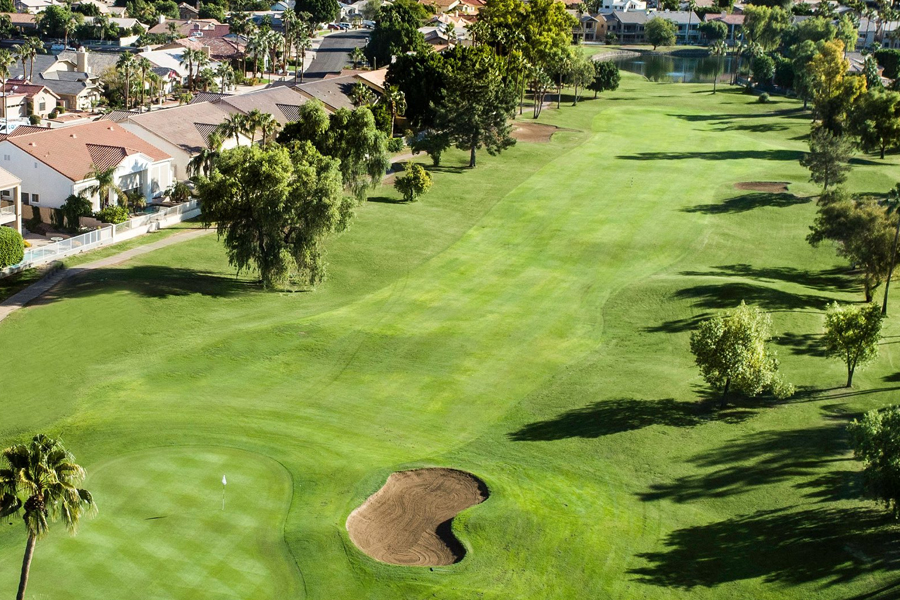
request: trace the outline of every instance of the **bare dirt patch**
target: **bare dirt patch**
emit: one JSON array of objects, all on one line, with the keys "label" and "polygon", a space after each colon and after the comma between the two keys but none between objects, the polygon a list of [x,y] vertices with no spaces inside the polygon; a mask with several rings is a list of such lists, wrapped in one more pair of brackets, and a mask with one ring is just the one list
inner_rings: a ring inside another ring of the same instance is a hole
[{"label": "bare dirt patch", "polygon": [[770,193],[787,193],[789,182],[758,182],[742,182],[736,183],[734,187],[737,189]]},{"label": "bare dirt patch", "polygon": [[450,523],[459,512],[487,500],[488,492],[484,483],[476,477],[466,472],[443,468],[429,468],[392,473],[382,488],[370,497],[348,517],[346,526],[352,541],[366,554],[385,563],[412,566],[438,566],[452,564],[461,560],[465,553],[463,546],[452,533]]},{"label": "bare dirt patch", "polygon": [[555,126],[529,122],[513,122],[513,130],[510,135],[518,141],[537,143],[549,143],[553,134],[560,129]]}]

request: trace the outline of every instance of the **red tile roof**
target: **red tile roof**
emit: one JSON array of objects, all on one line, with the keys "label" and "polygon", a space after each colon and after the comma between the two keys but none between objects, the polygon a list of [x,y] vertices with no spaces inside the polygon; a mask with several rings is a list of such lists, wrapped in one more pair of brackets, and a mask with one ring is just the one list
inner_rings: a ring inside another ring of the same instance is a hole
[{"label": "red tile roof", "polygon": [[104,169],[118,164],[127,156],[140,153],[155,161],[172,158],[166,153],[117,125],[108,121],[98,121],[90,123],[55,129],[43,129],[10,136],[7,141],[41,161],[73,181],[83,180],[95,165],[99,168]]}]

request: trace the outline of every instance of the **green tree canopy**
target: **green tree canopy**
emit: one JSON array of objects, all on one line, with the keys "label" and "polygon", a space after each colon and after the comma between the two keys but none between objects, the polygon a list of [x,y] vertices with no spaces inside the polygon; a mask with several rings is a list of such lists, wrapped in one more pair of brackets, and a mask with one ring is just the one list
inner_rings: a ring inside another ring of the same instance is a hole
[{"label": "green tree canopy", "polygon": [[712,388],[720,393],[723,407],[730,392],[734,391],[753,397],[769,391],[778,397],[788,397],[793,394],[793,386],[784,382],[778,372],[778,361],[766,345],[771,336],[771,318],[757,307],[749,306],[742,302],[735,310],[715,316],[701,323],[697,330],[691,334],[690,347],[703,377]]},{"label": "green tree canopy", "polygon": [[654,50],[659,46],[671,46],[675,44],[676,39],[677,27],[675,23],[662,17],[657,16],[649,20],[645,26],[645,35],[647,42],[653,46]]},{"label": "green tree canopy", "polygon": [[437,107],[435,129],[445,135],[450,142],[459,148],[470,152],[469,167],[476,167],[476,151],[484,147],[493,156],[516,142],[510,135],[511,127],[507,121],[514,113],[516,102],[516,91],[514,85],[504,79],[502,67],[498,58],[488,46],[468,47],[458,45],[447,55],[448,71],[446,93],[441,105]]},{"label": "green tree canopy", "polygon": [[224,240],[229,262],[240,271],[257,270],[264,287],[272,287],[294,277],[310,285],[317,285],[325,277],[324,242],[329,234],[344,230],[351,220],[353,201],[341,194],[341,177],[337,160],[321,155],[310,143],[296,143],[292,150],[278,145],[239,147],[223,152],[211,177],[201,179],[197,187],[197,194],[203,205],[203,218],[206,225],[216,224],[218,237]]},{"label": "green tree canopy", "polygon": [[866,302],[871,302],[875,291],[882,282],[890,268],[896,215],[888,216],[882,206],[870,197],[855,198],[839,188],[822,195],[819,201],[819,209],[806,241],[815,246],[827,240],[835,243],[838,255],[844,257],[861,271]]},{"label": "green tree canopy", "polygon": [[411,54],[400,55],[388,68],[386,81],[389,85],[398,87],[404,93],[406,104],[406,117],[415,127],[424,128],[434,124],[434,106],[441,104],[446,84],[446,68],[442,55],[428,49]]},{"label": "green tree canopy", "polygon": [[423,52],[429,50],[426,46],[423,35],[418,29],[420,25],[419,19],[408,6],[400,4],[384,5],[379,9],[375,22],[375,27],[365,48],[366,57],[370,65],[382,67],[391,63],[392,56],[398,56],[411,52]]},{"label": "green tree canopy", "polygon": [[824,127],[818,127],[811,133],[809,141],[810,151],[800,160],[800,164],[810,170],[810,181],[823,185],[823,192],[832,186],[839,185],[844,182],[850,169],[849,163],[853,146],[851,141],[844,136],[836,135]]},{"label": "green tree canopy", "polygon": [[827,356],[841,359],[847,366],[847,387],[851,387],[854,373],[856,369],[872,361],[877,355],[883,318],[880,307],[872,303],[861,306],[842,306],[835,302],[830,305],[826,314],[823,344]]},{"label": "green tree canopy", "polygon": [[406,202],[414,202],[421,195],[427,192],[431,187],[433,183],[431,176],[422,166],[417,163],[409,163],[405,173],[395,179],[394,186],[403,196]]},{"label": "green tree canopy", "polygon": [[861,95],[851,109],[848,124],[849,133],[859,138],[861,148],[866,151],[879,150],[881,159],[884,159],[886,149],[896,147],[900,141],[900,93],[892,91],[877,90]]},{"label": "green tree canopy", "polygon": [[728,26],[723,22],[719,20],[712,20],[700,24],[699,29],[703,36],[712,43],[725,39],[728,34]]},{"label": "green tree canopy", "polygon": [[20,233],[11,227],[0,227],[0,268],[4,268],[18,263],[22,261],[24,254],[24,241]]},{"label": "green tree canopy", "polygon": [[772,7],[752,5],[745,7],[744,17],[743,32],[749,42],[758,44],[766,52],[773,50],[779,46],[784,31],[791,25],[791,14],[779,6]]},{"label": "green tree canopy", "polygon": [[338,19],[340,15],[340,7],[337,0],[297,0],[294,10],[298,13],[306,13],[310,15],[309,20],[313,23],[326,23],[334,21]]},{"label": "green tree canopy", "polygon": [[594,61],[593,65],[594,69],[594,77],[588,84],[587,88],[593,91],[595,99],[598,93],[606,91],[614,91],[618,88],[621,78],[619,69],[617,65],[610,61]]},{"label": "green tree canopy", "polygon": [[867,412],[861,420],[855,420],[849,425],[848,430],[856,459],[864,463],[864,479],[867,492],[886,506],[896,520],[900,517],[900,407],[891,406],[884,409]]}]

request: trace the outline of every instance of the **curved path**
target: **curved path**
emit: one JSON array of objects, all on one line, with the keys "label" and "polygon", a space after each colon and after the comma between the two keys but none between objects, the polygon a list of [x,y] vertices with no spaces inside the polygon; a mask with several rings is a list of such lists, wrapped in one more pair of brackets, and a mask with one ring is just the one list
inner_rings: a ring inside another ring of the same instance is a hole
[{"label": "curved path", "polygon": [[68,269],[61,269],[54,271],[35,283],[0,303],[0,323],[12,313],[24,307],[50,290],[63,281],[77,276],[87,271],[114,266],[127,261],[137,256],[145,254],[161,248],[193,239],[214,232],[216,229],[198,229],[175,234],[159,241],[143,245],[106,258]]}]

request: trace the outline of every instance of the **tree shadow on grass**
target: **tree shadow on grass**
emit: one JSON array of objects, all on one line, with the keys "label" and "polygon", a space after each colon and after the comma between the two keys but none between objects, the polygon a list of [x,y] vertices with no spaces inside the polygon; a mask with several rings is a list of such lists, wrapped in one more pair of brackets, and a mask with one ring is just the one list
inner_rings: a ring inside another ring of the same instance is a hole
[{"label": "tree shadow on grass", "polygon": [[867,574],[892,571],[900,565],[897,542],[898,526],[886,518],[884,511],[862,508],[823,508],[760,511],[714,523],[675,530],[662,541],[665,550],[638,554],[649,565],[629,570],[641,583],[685,590],[700,587],[709,588],[731,582],[761,578],[764,582],[791,585],[818,582],[827,585],[847,583]]},{"label": "tree shadow on grass", "polygon": [[735,150],[733,151],[693,152],[644,152],[628,155],[619,155],[615,158],[626,160],[646,161],[659,160],[674,160],[697,159],[716,161],[727,161],[747,159],[775,161],[798,161],[805,154],[799,151],[785,150]]},{"label": "tree shadow on grass", "polygon": [[[722,498],[749,492],[754,489],[796,479],[799,487],[813,490],[808,496],[813,497],[823,492],[809,481],[829,465],[850,460],[844,434],[846,418],[835,419],[825,426],[802,429],[756,432],[730,441],[726,446],[700,453],[687,462],[702,472],[696,474],[683,476],[671,481],[651,485],[649,490],[638,495],[642,501],[657,501],[665,499],[682,503],[708,498]],[[821,480],[828,490],[834,490],[834,480]]]},{"label": "tree shadow on grass", "polygon": [[139,265],[121,268],[97,269],[78,275],[41,297],[35,304],[44,304],[72,297],[104,294],[124,291],[134,293],[144,297],[161,299],[196,294],[217,298],[227,297],[261,289],[257,283],[234,277],[225,277],[209,272],[192,269],[149,265]]},{"label": "tree shadow on grass", "polygon": [[771,287],[741,282],[727,282],[719,284],[704,284],[688,287],[677,291],[673,296],[678,300],[690,300],[696,308],[718,310],[738,307],[741,301],[758,306],[767,311],[778,310],[796,310],[808,308],[824,310],[830,300],[819,295],[788,292]]},{"label": "tree shadow on grass", "polygon": [[811,202],[811,198],[803,198],[787,193],[772,193],[758,192],[745,194],[728,199],[720,203],[696,205],[682,209],[682,212],[710,214],[728,214],[741,213],[763,207],[784,208]]},{"label": "tree shadow on grass", "polygon": [[719,277],[733,276],[768,281],[795,283],[803,286],[831,292],[843,292],[855,290],[857,286],[853,279],[847,275],[846,270],[836,268],[816,271],[791,267],[757,267],[744,263],[714,266],[711,271],[681,271],[681,275],[692,277],[704,276]]},{"label": "tree shadow on grass", "polygon": [[744,131],[754,133],[764,133],[787,130],[789,126],[779,123],[769,123],[765,124],[723,124],[715,129],[717,131]]},{"label": "tree shadow on grass", "polygon": [[669,114],[669,116],[691,122],[704,122],[715,121],[732,122],[743,119],[772,118],[778,117],[785,118],[809,118],[808,113],[799,108],[792,108],[788,109],[781,109],[763,112],[753,113],[728,114],[724,113],[700,114]]},{"label": "tree shadow on grass", "polygon": [[824,358],[826,354],[822,345],[822,334],[796,333],[786,332],[772,339],[776,344],[790,349],[791,353],[795,355],[803,355]]},{"label": "tree shadow on grass", "polygon": [[367,202],[379,203],[392,204],[409,204],[401,198],[393,198],[385,196],[375,196],[367,198]]},{"label": "tree shadow on grass", "polygon": [[573,438],[583,438],[592,439],[623,432],[636,430],[655,425],[675,427],[693,427],[713,420],[734,423],[742,421],[753,415],[752,411],[736,409],[713,412],[703,403],[678,402],[671,398],[654,400],[628,399],[614,399],[595,402],[584,407],[569,411],[548,420],[531,423],[507,435],[513,441],[552,441]]}]

